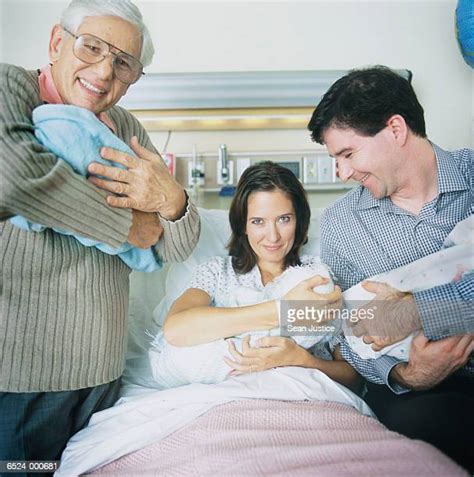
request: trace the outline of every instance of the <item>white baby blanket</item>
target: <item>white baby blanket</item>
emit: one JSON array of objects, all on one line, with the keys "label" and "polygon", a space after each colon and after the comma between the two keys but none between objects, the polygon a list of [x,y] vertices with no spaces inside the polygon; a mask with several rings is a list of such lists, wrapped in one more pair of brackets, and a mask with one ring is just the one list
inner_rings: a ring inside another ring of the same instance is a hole
[{"label": "white baby blanket", "polygon": [[[474,272],[474,215],[458,223],[445,240],[443,249],[438,252],[424,257],[412,263],[389,272],[383,273],[369,279],[375,281],[386,283],[401,291],[408,292],[417,292],[460,280],[464,274]],[[387,347],[380,351],[374,351],[370,345],[364,343],[361,338],[354,337],[345,322],[343,328],[345,332],[346,339],[353,350],[363,359],[374,359],[384,355],[392,356],[403,361],[408,361],[412,335],[399,342]],[[361,306],[374,298],[374,295],[366,290],[359,284],[344,292],[345,305],[350,309]]]}]

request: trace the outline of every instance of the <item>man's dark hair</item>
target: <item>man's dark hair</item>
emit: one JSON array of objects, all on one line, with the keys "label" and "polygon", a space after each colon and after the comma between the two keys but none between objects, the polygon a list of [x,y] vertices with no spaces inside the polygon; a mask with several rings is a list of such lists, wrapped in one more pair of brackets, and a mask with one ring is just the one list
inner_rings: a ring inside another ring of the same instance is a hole
[{"label": "man's dark hair", "polygon": [[250,245],[246,233],[249,197],[253,192],[282,190],[291,200],[295,213],[296,226],[294,242],[291,249],[285,258],[284,267],[301,265],[299,254],[301,246],[306,243],[311,211],[307,199],[306,193],[302,185],[293,173],[289,169],[270,161],[263,161],[245,169],[238,183],[236,192],[231,204],[229,214],[229,219],[232,232],[228,247],[234,270],[240,274],[248,273],[257,263],[257,257]]},{"label": "man's dark hair", "polygon": [[332,127],[353,129],[358,133],[365,136],[373,136],[386,127],[387,120],[393,115],[398,114],[402,116],[410,129],[416,136],[426,137],[424,112],[409,81],[385,66],[377,66],[369,68],[353,70],[335,82],[324,95],[314,112],[308,126],[313,141],[323,144],[323,135],[328,128]]}]

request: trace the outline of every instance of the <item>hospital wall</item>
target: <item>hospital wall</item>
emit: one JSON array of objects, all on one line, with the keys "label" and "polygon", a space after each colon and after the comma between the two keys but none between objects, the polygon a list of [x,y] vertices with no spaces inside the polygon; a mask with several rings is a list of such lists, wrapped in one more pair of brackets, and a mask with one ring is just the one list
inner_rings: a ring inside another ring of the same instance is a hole
[{"label": "hospital wall", "polygon": [[[384,64],[394,68],[408,69],[413,72],[413,84],[425,109],[428,134],[431,140],[448,149],[474,146],[474,73],[463,60],[456,42],[454,18],[456,0],[408,1],[335,1],[250,1],[246,2],[226,1],[213,2],[191,1],[137,1],[151,30],[156,46],[156,56],[148,72],[167,72],[346,69],[373,64]],[[0,60],[34,68],[47,63],[47,42],[52,24],[57,20],[67,1],[30,1],[2,0],[1,5],[1,42]],[[313,148],[307,130],[174,132],[169,141],[168,152],[188,153],[196,143],[200,151],[216,151],[220,143],[226,143],[230,151],[292,150]],[[159,150],[165,143],[166,133],[152,133],[152,139]]]}]

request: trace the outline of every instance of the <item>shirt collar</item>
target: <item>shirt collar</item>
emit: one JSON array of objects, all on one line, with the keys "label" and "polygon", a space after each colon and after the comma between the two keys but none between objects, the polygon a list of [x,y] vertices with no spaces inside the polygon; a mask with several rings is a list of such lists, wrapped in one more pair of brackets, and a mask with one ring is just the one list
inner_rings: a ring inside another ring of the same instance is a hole
[{"label": "shirt collar", "polygon": [[442,149],[438,145],[431,143],[436,156],[437,164],[438,195],[443,193],[469,189],[469,185],[458,168],[452,156],[449,152]]},{"label": "shirt collar", "polygon": [[[461,190],[468,190],[469,186],[466,182],[463,176],[457,167],[452,155],[435,144],[431,143],[436,157],[437,163],[438,196],[443,193]],[[385,197],[381,199],[375,199],[365,187],[359,186],[361,190],[358,202],[356,208],[359,210],[369,209],[374,207],[378,207],[387,212],[403,211],[399,207],[395,206],[389,198]]]},{"label": "shirt collar", "polygon": [[40,90],[40,96],[42,101],[51,104],[63,104],[63,101],[56,87],[52,76],[50,64],[41,69],[38,77],[38,81]]},{"label": "shirt collar", "polygon": [[256,264],[250,272],[250,276],[256,288],[258,288],[263,289],[264,287],[261,275],[260,270],[257,264]]},{"label": "shirt collar", "polygon": [[366,188],[361,185],[357,187],[360,189],[360,193],[358,201],[356,208],[360,210],[369,209],[375,207],[381,207],[384,202],[386,202],[387,198],[379,199],[374,198]]},{"label": "shirt collar", "polygon": [[[42,101],[51,104],[64,104],[64,103],[56,87],[52,74],[50,65],[47,65],[41,69],[38,78],[38,82],[40,90],[40,96]],[[116,133],[115,125],[107,113],[103,112],[97,115],[98,119],[108,127],[115,133]]]}]

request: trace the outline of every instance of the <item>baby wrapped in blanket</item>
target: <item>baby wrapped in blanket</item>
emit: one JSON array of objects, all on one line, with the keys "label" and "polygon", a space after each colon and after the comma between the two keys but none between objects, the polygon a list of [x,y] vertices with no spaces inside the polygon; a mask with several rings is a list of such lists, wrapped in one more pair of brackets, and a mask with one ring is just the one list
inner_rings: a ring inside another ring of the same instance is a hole
[{"label": "baby wrapped in blanket", "polygon": [[[155,338],[149,351],[149,357],[153,376],[160,387],[169,388],[196,382],[212,384],[223,381],[233,369],[224,362],[224,357],[232,358],[228,349],[228,340],[232,340],[238,350],[242,350],[242,341],[245,336],[250,335],[250,346],[255,345],[256,340],[265,336],[279,336],[283,333],[279,327],[266,331],[254,331],[230,338],[217,340],[212,342],[193,346],[179,347],[168,344],[161,331]],[[226,307],[236,307],[250,305],[276,299],[280,299],[300,282],[316,275],[320,275],[329,279],[329,283],[313,288],[317,293],[329,293],[335,289],[328,268],[313,257],[303,256],[301,266],[290,267],[279,277],[261,289],[241,283],[229,288],[224,292],[217,294],[214,300],[215,306]],[[305,336],[291,336],[299,345],[307,349],[319,343],[329,339],[332,334],[313,334]],[[215,257],[214,261],[230,263],[230,257],[222,258]],[[337,333],[340,328],[340,323],[334,323]],[[194,275],[201,273],[199,267]],[[191,284],[195,281],[193,277]]]},{"label": "baby wrapped in blanket", "polygon": [[[119,150],[135,157],[135,153],[89,110],[77,106],[58,104],[47,104],[39,106],[33,110],[32,118],[35,129],[35,135],[38,141],[57,156],[59,161],[63,160],[67,163],[79,174],[86,176],[88,165],[94,161],[106,165],[111,165],[100,156],[100,149],[104,146]],[[71,235],[84,246],[97,248],[103,252],[112,255],[117,255],[131,268],[138,271],[151,272],[162,267],[161,259],[154,253],[152,248],[144,250],[125,243],[118,247],[113,247],[95,240],[73,234],[65,230],[53,229],[58,233],[65,235]],[[33,232],[42,232],[46,229],[45,225],[30,222],[25,218],[18,215],[9,220],[16,227]],[[115,167],[124,168],[121,164],[111,162]]]},{"label": "baby wrapped in blanket", "polygon": [[[444,241],[443,247],[440,251],[424,257],[410,264],[368,279],[388,284],[400,291],[413,293],[449,283],[453,281],[459,281],[466,274],[474,273],[474,215],[458,223]],[[408,361],[410,348],[413,334],[403,340],[386,347],[380,351],[374,351],[370,345],[363,342],[362,338],[354,337],[346,322],[343,327],[348,344],[362,359],[374,359],[386,354],[403,361]],[[372,300],[374,295],[363,288],[361,284],[358,284],[343,293],[345,305],[349,309],[354,308],[356,303],[358,307]]]}]

